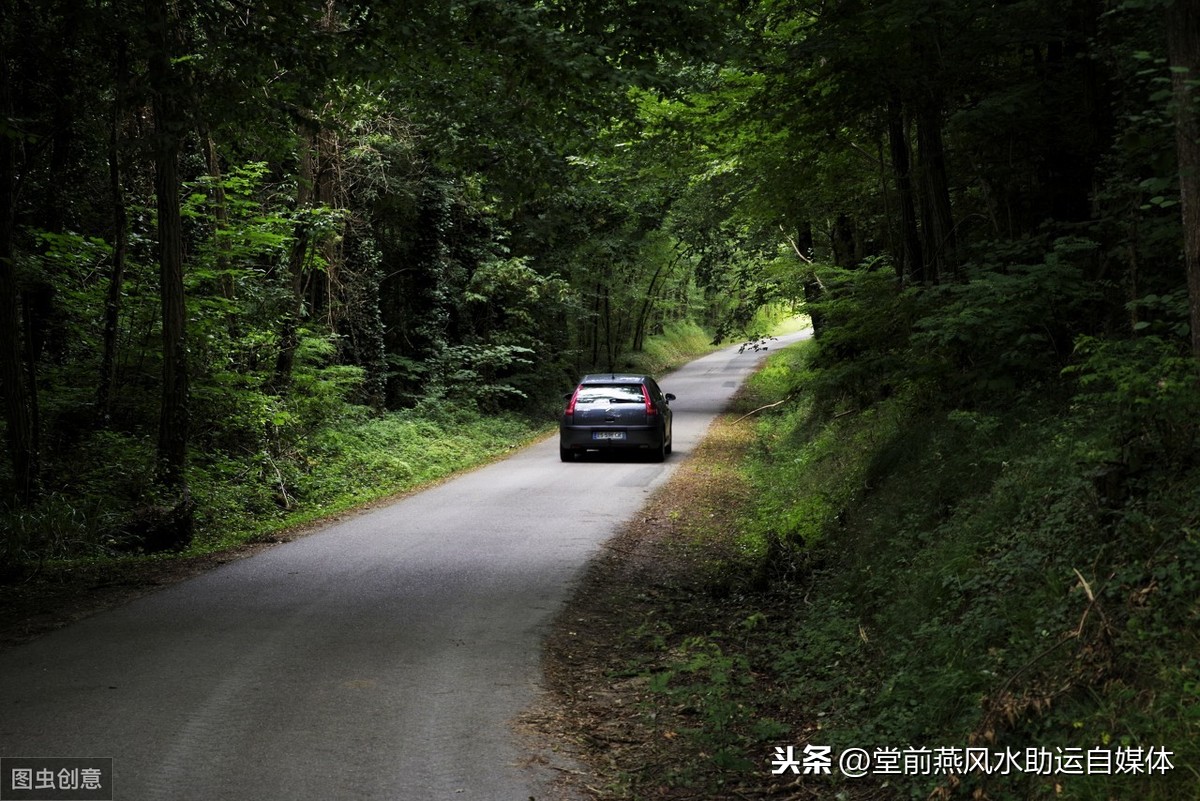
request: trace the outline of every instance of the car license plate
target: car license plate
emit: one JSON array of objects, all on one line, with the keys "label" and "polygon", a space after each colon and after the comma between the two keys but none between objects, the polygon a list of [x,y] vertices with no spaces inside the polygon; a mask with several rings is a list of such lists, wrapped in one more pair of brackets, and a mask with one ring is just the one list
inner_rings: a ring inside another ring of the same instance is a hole
[{"label": "car license plate", "polygon": [[626,432],[622,431],[593,431],[593,440],[624,440],[626,437]]}]

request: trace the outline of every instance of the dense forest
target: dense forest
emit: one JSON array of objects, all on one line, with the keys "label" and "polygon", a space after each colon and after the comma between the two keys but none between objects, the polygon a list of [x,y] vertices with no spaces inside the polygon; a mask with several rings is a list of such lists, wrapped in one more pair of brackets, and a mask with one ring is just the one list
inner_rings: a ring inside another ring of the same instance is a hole
[{"label": "dense forest", "polygon": [[[404,424],[421,436],[482,423],[532,431],[579,369],[623,367],[654,335],[698,325],[717,341],[762,333],[762,309],[785,306],[811,316],[833,405],[905,393],[932,407],[1016,403],[1034,395],[1101,410],[1112,441],[1091,467],[1113,498],[1127,498],[1147,469],[1194,469],[1200,314],[1199,4],[1193,0],[949,3],[938,0],[791,2],[465,0],[395,3],[290,0],[146,3],[14,0],[0,15],[0,372],[8,457],[2,465],[5,564],[215,542],[235,517],[276,517],[335,482],[320,467],[362,448],[361,433]],[[345,471],[370,481],[379,465],[350,464]]]},{"label": "dense forest", "polygon": [[854,788],[851,797],[1196,797],[1200,528],[1200,0],[415,0],[398,4],[338,0],[10,1],[0,6],[0,378],[6,458],[0,460],[0,579],[12,582],[64,561],[211,550],[480,461],[549,430],[557,400],[581,370],[637,366],[657,341],[758,339],[783,315],[807,314],[816,338],[801,354],[778,357],[761,377],[750,471],[753,501],[738,527],[753,558],[718,593],[745,606],[725,629],[689,629],[721,616],[701,608],[670,632],[661,614],[630,637],[668,661],[648,684],[696,717],[697,765],[726,777],[800,729],[779,710],[798,703],[831,746],[960,743],[1173,747],[1178,765],[1172,781],[1055,783],[1005,776],[964,785],[913,780]]}]

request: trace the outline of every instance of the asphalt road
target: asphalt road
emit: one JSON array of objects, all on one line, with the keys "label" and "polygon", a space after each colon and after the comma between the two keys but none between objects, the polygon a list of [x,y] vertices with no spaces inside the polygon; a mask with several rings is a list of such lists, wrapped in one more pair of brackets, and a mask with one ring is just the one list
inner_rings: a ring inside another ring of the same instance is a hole
[{"label": "asphalt road", "polygon": [[556,437],[405,500],[358,516],[0,653],[0,757],[112,757],[115,801],[386,799],[390,801],[524,801],[545,798],[546,768],[533,766],[509,723],[537,697],[541,640],[586,563],[696,446],[712,419],[759,360],[732,347],[699,360],[659,382],[675,395],[675,451],[665,464],[609,459],[559,463]]}]

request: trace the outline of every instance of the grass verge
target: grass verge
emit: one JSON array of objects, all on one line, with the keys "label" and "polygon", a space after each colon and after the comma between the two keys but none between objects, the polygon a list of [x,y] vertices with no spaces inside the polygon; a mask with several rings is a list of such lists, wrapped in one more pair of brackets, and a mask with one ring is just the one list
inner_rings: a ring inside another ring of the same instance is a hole
[{"label": "grass verge", "polygon": [[[196,503],[196,537],[183,552],[138,553],[128,527],[150,494],[153,443],[103,432],[96,436],[96,451],[54,482],[62,487],[32,510],[8,510],[0,519],[5,533],[0,562],[0,645],[17,643],[171,583],[300,536],[337,517],[412,493],[460,472],[500,459],[551,432],[555,425],[552,415],[487,414],[442,402],[379,415],[344,402],[309,431],[276,437],[274,447],[245,448],[243,443],[226,451],[193,454],[188,480]],[[696,326],[680,325],[648,340],[642,370],[662,372],[713,350],[710,337]]]},{"label": "grass verge", "polygon": [[[592,570],[550,640],[546,666],[554,704],[538,721],[555,721],[589,771],[578,784],[595,799],[902,798],[1196,799],[1200,758],[1200,582],[1200,478],[1194,468],[1141,472],[1117,487],[1084,458],[1106,437],[1082,406],[1031,397],[1004,408],[935,411],[904,390],[864,407],[818,409],[805,388],[810,376],[806,345],[773,356],[710,438]],[[847,779],[834,764],[831,776],[774,773],[778,747],[802,756],[804,747],[883,749],[916,760],[911,768]],[[966,749],[996,765],[1002,754],[1010,769],[967,770]]]},{"label": "grass verge", "polygon": [[693,322],[683,321],[668,325],[662,334],[648,338],[641,352],[630,354],[628,360],[628,369],[657,376],[677,368],[694,359],[712,352],[721,346],[712,343],[712,335]]}]

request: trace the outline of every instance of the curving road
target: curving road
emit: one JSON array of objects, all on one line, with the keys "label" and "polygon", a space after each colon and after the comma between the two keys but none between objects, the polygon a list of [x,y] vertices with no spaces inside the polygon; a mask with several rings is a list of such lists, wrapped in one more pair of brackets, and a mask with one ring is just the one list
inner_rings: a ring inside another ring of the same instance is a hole
[{"label": "curving road", "polygon": [[113,757],[116,801],[385,799],[389,801],[473,800],[516,801],[545,798],[546,769],[527,765],[528,755],[508,725],[538,693],[540,645],[545,631],[587,561],[691,450],[759,358],[732,347],[704,358],[661,380],[664,390],[675,393],[675,452],[665,464],[605,459],[560,464],[556,438],[384,508],[334,524],[315,533],[0,653],[0,757]]}]

